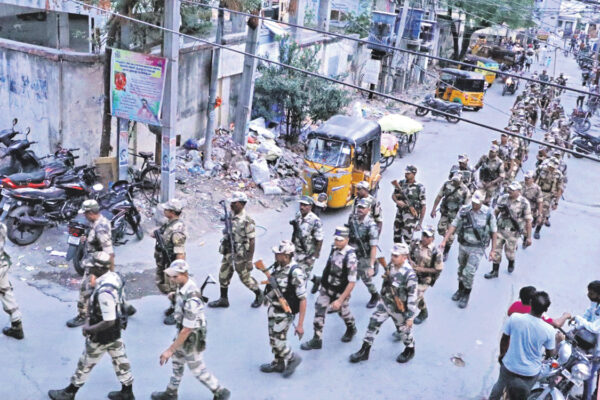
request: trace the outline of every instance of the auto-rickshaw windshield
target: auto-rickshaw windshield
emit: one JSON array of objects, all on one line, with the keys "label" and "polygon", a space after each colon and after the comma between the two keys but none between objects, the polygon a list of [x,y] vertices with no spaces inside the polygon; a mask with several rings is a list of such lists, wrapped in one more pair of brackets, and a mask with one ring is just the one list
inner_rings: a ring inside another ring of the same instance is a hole
[{"label": "auto-rickshaw windshield", "polygon": [[485,80],[460,79],[456,81],[455,86],[460,90],[466,92],[483,92],[484,90]]},{"label": "auto-rickshaw windshield", "polygon": [[313,138],[309,140],[307,147],[306,158],[309,161],[334,167],[347,167],[350,165],[351,157],[351,147],[346,143],[339,141],[329,140],[322,138]]}]

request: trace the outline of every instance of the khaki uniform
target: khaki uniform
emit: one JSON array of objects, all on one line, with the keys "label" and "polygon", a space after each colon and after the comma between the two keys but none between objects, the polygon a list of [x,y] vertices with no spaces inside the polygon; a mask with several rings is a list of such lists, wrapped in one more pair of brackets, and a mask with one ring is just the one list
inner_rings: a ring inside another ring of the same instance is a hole
[{"label": "khaki uniform", "polygon": [[455,172],[461,174],[461,180],[470,191],[474,191],[476,188],[475,170],[469,165],[466,169],[462,169],[459,165],[453,165],[450,170],[448,179],[450,181]]},{"label": "khaki uniform", "polygon": [[[426,205],[426,198],[425,187],[420,183],[415,182],[410,184],[404,180],[400,180],[399,185],[402,189],[402,192],[397,188],[394,189],[394,194],[399,195],[401,201],[407,202],[407,207],[397,207],[397,210],[394,225],[394,242],[397,243],[401,242],[410,243],[414,230],[419,223],[422,207]],[[411,214],[409,206],[413,206],[416,211],[417,215]],[[402,198],[403,191],[407,198]]]},{"label": "khaki uniform", "polygon": [[419,310],[427,309],[427,308],[424,298],[424,294],[429,287],[433,285],[443,269],[443,262],[442,257],[433,241],[427,246],[422,246],[419,240],[413,240],[410,245],[410,250],[409,257],[415,267],[426,268],[434,268],[438,275],[417,273],[418,286],[417,287],[417,305]]},{"label": "khaki uniform", "polygon": [[[512,200],[507,193],[500,197],[496,206],[497,214],[497,225],[498,229],[497,236],[496,250],[492,256],[494,263],[501,264],[503,248],[508,261],[514,261],[519,239],[521,235],[525,230],[526,221],[532,221],[531,207],[526,198],[521,195],[516,199]],[[518,223],[518,227],[512,222],[507,211],[501,211],[508,208]]]},{"label": "khaki uniform", "polygon": [[294,244],[296,252],[294,257],[298,264],[303,270],[306,277],[310,276],[312,270],[314,266],[317,242],[323,242],[323,234],[322,223],[319,217],[311,211],[304,218],[299,211],[292,222],[293,222],[298,226],[300,230],[299,234],[293,234],[291,242]]},{"label": "khaki uniform", "polygon": [[542,219],[541,223],[549,217],[552,206],[558,202],[557,195],[563,186],[563,176],[561,172],[556,169],[552,172],[546,167],[542,167],[537,170],[535,181],[539,186],[542,192],[542,197],[543,201],[542,206]]},{"label": "khaki uniform", "polygon": [[[389,277],[383,281],[381,292],[381,299],[370,319],[364,341],[371,346],[381,326],[387,319],[391,317],[395,325],[397,330],[401,335],[401,339],[407,347],[414,347],[415,343],[412,333],[412,329],[406,325],[406,320],[415,317],[418,311],[417,302],[417,278],[416,274],[407,260],[403,265],[398,268],[392,265],[390,266]],[[397,296],[404,305],[405,310],[403,313],[397,308],[394,296]]]},{"label": "khaki uniform", "polygon": [[[479,179],[482,184],[491,182],[497,179],[498,177],[505,178],[504,162],[498,156],[492,160],[487,155],[483,155],[475,166],[475,170],[479,169]],[[485,189],[486,194],[485,203],[490,204],[492,200],[497,194],[500,184],[496,184]]]},{"label": "khaki uniform", "polygon": [[[382,224],[383,222],[382,212],[380,203],[373,195],[369,194],[364,198],[369,201],[371,205],[370,216],[376,224]],[[352,214],[356,214],[357,205],[359,198],[357,197],[353,204]]]},{"label": "khaki uniform", "polygon": [[[438,223],[437,230],[440,235],[444,236],[455,217],[459,209],[469,201],[471,193],[465,184],[461,182],[460,186],[456,187],[451,180],[447,180],[442,186],[437,196],[441,198],[442,200],[440,204],[440,219]],[[446,244],[447,248],[450,248],[454,240],[455,236],[454,233],[448,240]]]},{"label": "khaki uniform", "polygon": [[[378,227],[368,214],[361,222],[356,215],[351,215],[348,224],[350,231],[349,243],[356,251],[358,262],[358,276],[363,282],[371,294],[377,293],[377,289],[373,283],[373,278],[367,273],[371,266],[370,254],[371,246],[377,246],[378,242]],[[358,237],[355,236],[355,232],[350,225],[355,222],[358,233]],[[358,241],[361,241],[366,251],[365,254]]]},{"label": "khaki uniform", "polygon": [[534,221],[536,220],[539,212],[538,208],[538,204],[542,199],[542,192],[539,186],[534,182],[529,186],[523,181],[520,183],[522,187],[522,196],[526,198],[529,201],[532,215],[534,217]]},{"label": "khaki uniform", "polygon": [[219,275],[219,280],[221,288],[228,288],[234,271],[233,263],[242,283],[252,291],[258,291],[258,282],[250,275],[253,268],[249,253],[250,247],[250,239],[256,238],[254,219],[247,215],[246,211],[242,210],[238,215],[232,215],[232,230],[234,241],[234,255],[231,254],[231,245],[226,234],[222,239],[219,251],[223,255]]},{"label": "khaki uniform", "polygon": [[517,171],[518,167],[516,161],[515,163],[516,153],[515,148],[512,142],[510,140],[503,144],[499,144],[498,157],[503,161],[504,165],[504,171],[505,175],[504,177],[503,186],[505,187],[513,181]]},{"label": "khaki uniform", "polygon": [[155,281],[159,290],[164,294],[168,294],[177,290],[176,285],[169,280],[164,274],[164,270],[169,267],[171,261],[175,260],[177,254],[185,254],[185,244],[187,237],[186,227],[183,221],[179,218],[175,218],[162,225],[159,229],[159,232],[171,259],[170,263],[158,247],[155,247],[154,257],[156,262],[156,270]]},{"label": "khaki uniform", "polygon": [[16,322],[21,321],[22,316],[15,298],[14,295],[12,286],[8,278],[8,272],[11,265],[10,257],[8,255],[4,250],[6,238],[7,230],[5,223],[0,223],[0,297],[0,301],[5,312],[9,314],[11,322]]}]

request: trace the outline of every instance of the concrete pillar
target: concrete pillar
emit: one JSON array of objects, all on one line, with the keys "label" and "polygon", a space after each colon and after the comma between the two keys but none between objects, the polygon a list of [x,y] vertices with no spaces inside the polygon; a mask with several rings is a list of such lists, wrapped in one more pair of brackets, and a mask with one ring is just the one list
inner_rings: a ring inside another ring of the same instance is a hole
[{"label": "concrete pillar", "polygon": [[331,12],[331,0],[319,0],[318,21],[318,29],[329,31],[330,18]]},{"label": "concrete pillar", "polygon": [[[289,22],[293,24],[300,25],[300,26],[304,25],[304,18],[306,11],[306,4],[307,0],[291,0],[289,4]],[[293,27],[291,29],[294,35],[301,35],[303,30]]]},{"label": "concrete pillar", "polygon": [[232,14],[234,13],[230,14],[230,18],[232,26],[232,33],[236,33],[245,32],[247,24],[246,26],[247,17],[243,15],[237,14]]},{"label": "concrete pillar", "polygon": [[69,13],[49,12],[46,21],[49,46],[58,49],[68,48],[70,39],[69,24]]}]

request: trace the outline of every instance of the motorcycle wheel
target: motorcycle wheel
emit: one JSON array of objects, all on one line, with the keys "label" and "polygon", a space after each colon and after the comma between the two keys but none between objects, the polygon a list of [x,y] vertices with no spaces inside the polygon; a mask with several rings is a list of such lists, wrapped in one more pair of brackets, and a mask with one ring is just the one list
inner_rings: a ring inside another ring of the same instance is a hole
[{"label": "motorcycle wheel", "polygon": [[140,179],[142,183],[141,188],[144,194],[148,201],[152,204],[158,204],[159,200],[160,191],[161,183],[161,172],[159,166],[153,166],[144,170],[141,175]]},{"label": "motorcycle wheel", "polygon": [[586,132],[590,130],[591,126],[591,122],[589,120],[585,120],[581,125],[580,133],[581,132]]},{"label": "motorcycle wheel", "polygon": [[25,246],[35,242],[40,237],[43,232],[44,228],[43,226],[36,226],[20,224],[19,220],[25,216],[33,216],[33,212],[32,207],[25,205],[16,208],[10,212],[6,219],[7,235],[10,241],[20,246]]},{"label": "motorcycle wheel", "polygon": [[80,276],[84,276],[85,269],[82,263],[83,260],[86,254],[85,246],[80,246],[75,254],[73,258],[73,265],[75,270]]},{"label": "motorcycle wheel", "polygon": [[544,394],[544,389],[540,388],[539,388],[532,390],[527,398],[527,400],[553,400],[552,394],[550,393],[546,393]]},{"label": "motorcycle wheel", "polygon": [[416,132],[414,133],[408,137],[407,150],[410,154],[413,151],[416,145],[417,138],[418,134],[418,132]]},{"label": "motorcycle wheel", "polygon": [[429,112],[430,111],[422,107],[417,107],[415,110],[415,114],[418,116],[424,116],[428,114]]},{"label": "motorcycle wheel", "polygon": [[459,122],[459,121],[458,117],[450,116],[445,116],[445,118],[446,118],[448,122],[453,123],[455,124]]}]

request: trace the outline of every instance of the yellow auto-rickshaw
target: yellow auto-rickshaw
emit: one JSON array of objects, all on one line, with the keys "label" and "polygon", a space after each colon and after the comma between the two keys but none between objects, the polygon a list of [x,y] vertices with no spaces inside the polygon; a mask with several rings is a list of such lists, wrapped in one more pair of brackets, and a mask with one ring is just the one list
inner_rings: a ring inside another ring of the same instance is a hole
[{"label": "yellow auto-rickshaw", "polygon": [[369,182],[371,192],[376,192],[381,177],[380,155],[381,130],[380,125],[376,122],[354,117],[336,115],[307,135],[306,150],[305,158],[303,195],[311,196],[321,193],[327,193],[327,206],[331,208],[341,208],[351,204],[354,198],[356,184],[363,180]]},{"label": "yellow auto-rickshaw", "polygon": [[488,86],[492,86],[496,78],[496,73],[491,71],[483,70],[476,67],[482,67],[493,70],[499,70],[499,63],[492,59],[478,56],[473,54],[469,54],[465,56],[464,62],[470,64],[470,66],[459,65],[459,69],[467,71],[472,71],[480,73],[484,76]]},{"label": "yellow auto-rickshaw", "polygon": [[465,107],[469,107],[476,111],[480,110],[484,105],[483,100],[486,80],[483,75],[477,72],[467,71],[451,68],[443,68],[440,73],[440,80],[436,87],[435,97],[448,101],[457,102],[461,103]]}]

